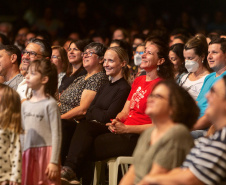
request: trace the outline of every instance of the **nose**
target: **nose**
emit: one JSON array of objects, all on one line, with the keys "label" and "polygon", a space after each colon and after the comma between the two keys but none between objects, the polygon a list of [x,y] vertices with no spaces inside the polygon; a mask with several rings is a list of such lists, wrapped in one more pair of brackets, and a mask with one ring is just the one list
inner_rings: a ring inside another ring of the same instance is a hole
[{"label": "nose", "polygon": [[109,65],[107,64],[109,64],[107,60],[105,62],[104,60],[103,66],[105,67]]},{"label": "nose", "polygon": [[22,57],[22,59],[25,58],[29,58],[31,56],[27,53],[24,53]]},{"label": "nose", "polygon": [[210,52],[207,56],[207,60],[212,59],[212,54]]}]

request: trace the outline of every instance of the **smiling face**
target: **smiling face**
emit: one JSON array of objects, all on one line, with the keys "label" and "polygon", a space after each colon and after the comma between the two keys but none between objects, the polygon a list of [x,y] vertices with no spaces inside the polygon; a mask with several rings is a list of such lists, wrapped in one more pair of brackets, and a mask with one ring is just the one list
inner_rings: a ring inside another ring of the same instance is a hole
[{"label": "smiling face", "polygon": [[221,45],[219,44],[210,44],[208,50],[208,54],[207,58],[210,68],[214,70],[216,72],[217,72],[226,66],[226,53],[223,53],[222,49],[221,51]]},{"label": "smiling face", "polygon": [[77,64],[82,62],[82,51],[80,51],[74,43],[72,43],[69,48],[68,51],[68,58],[70,63],[73,64]]},{"label": "smiling face", "polygon": [[157,68],[157,64],[159,65],[160,60],[157,53],[158,53],[159,50],[158,49],[156,45],[152,44],[151,44],[147,47],[146,48],[145,52],[142,56],[142,61],[140,67],[141,68],[148,72],[149,71],[156,70]]},{"label": "smiling face", "polygon": [[115,51],[111,50],[107,50],[104,56],[104,63],[103,65],[105,69],[106,73],[106,75],[110,76],[114,79],[115,78],[119,79],[120,78],[123,76],[122,73],[122,67],[126,65],[126,63],[125,62],[121,62],[120,59]]},{"label": "smiling face", "polygon": [[30,65],[30,62],[36,60],[41,59],[43,58],[41,50],[41,46],[35,43],[29,43],[26,48],[25,50],[29,52],[34,52],[38,54],[35,56],[31,56],[28,54],[24,54],[22,57],[22,70],[27,71]]},{"label": "smiling face", "polygon": [[177,71],[180,66],[181,66],[182,62],[180,58],[176,55],[177,54],[172,51],[170,51],[169,54],[169,58],[171,62],[172,64],[173,62],[174,68],[176,71]]},{"label": "smiling face", "polygon": [[[103,62],[104,61],[100,59],[100,58],[96,53],[94,49],[88,49],[83,53],[89,53],[87,54],[85,54],[83,57],[83,66],[86,70],[87,72],[91,71]],[[88,56],[89,54],[90,53],[92,53],[92,56]]]},{"label": "smiling face", "polygon": [[147,107],[145,111],[145,114],[149,115],[152,118],[160,116],[170,116],[171,110],[169,103],[169,92],[170,94],[168,87],[162,84],[160,84],[155,88],[149,96],[147,100]]}]

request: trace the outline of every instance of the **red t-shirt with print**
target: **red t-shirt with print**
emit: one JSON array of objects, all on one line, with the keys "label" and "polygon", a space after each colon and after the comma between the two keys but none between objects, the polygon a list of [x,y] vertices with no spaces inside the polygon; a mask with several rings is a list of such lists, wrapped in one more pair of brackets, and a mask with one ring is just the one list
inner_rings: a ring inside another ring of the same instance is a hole
[{"label": "red t-shirt with print", "polygon": [[126,125],[139,125],[150,124],[153,122],[152,121],[149,116],[146,115],[145,112],[147,102],[147,98],[152,91],[152,90],[156,83],[158,83],[161,79],[162,78],[157,78],[151,81],[146,81],[146,75],[142,75],[144,76],[137,77],[133,82],[131,90],[127,100],[130,101],[130,111],[128,116],[125,122],[123,123]]}]

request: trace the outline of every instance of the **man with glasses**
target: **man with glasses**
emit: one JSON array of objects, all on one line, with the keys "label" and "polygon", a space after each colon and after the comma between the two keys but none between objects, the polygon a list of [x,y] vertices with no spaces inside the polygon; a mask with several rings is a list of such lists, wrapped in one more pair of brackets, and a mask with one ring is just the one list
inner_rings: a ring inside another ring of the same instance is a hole
[{"label": "man with glasses", "polygon": [[44,40],[33,38],[28,43],[28,44],[25,49],[22,53],[23,54],[22,57],[21,70],[25,72],[23,73],[24,77],[24,80],[18,85],[17,92],[20,94],[21,100],[26,99],[26,94],[27,86],[25,77],[28,71],[30,64],[30,62],[35,60],[44,59],[42,58],[50,59],[50,58],[52,54],[52,50],[50,44]]},{"label": "man with glasses", "polygon": [[19,69],[19,65],[21,61],[21,52],[20,52],[19,48],[14,45],[0,45],[0,76],[2,76],[4,80],[4,84],[5,84],[16,90],[17,88],[19,83],[23,80],[23,76],[20,74]]}]

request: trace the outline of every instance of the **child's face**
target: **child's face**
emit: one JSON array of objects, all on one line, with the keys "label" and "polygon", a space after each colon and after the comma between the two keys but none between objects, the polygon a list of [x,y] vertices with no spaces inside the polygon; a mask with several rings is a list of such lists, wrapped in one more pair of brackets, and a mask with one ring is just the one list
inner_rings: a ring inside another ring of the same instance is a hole
[{"label": "child's face", "polygon": [[28,74],[26,76],[26,81],[28,88],[32,88],[30,89],[35,90],[41,89],[39,88],[43,85],[42,82],[42,78],[41,73],[38,72],[35,68],[35,66],[30,66],[29,71],[28,69]]}]

